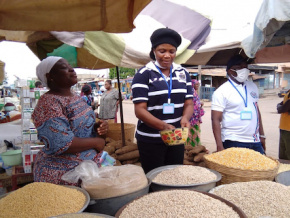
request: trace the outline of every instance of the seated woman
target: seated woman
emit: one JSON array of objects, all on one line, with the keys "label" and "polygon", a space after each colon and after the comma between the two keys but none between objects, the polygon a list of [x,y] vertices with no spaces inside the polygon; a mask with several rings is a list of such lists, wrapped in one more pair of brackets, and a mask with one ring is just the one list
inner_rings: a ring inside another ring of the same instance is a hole
[{"label": "seated woman", "polygon": [[100,136],[106,134],[108,127],[107,122],[103,121],[95,123],[95,116],[92,109],[82,98],[72,91],[71,87],[77,83],[77,76],[74,70],[64,58],[51,56],[43,60],[37,67],[37,76],[44,86],[48,87],[49,91],[40,97],[32,116],[33,121],[38,132],[38,139],[46,145],[37,155],[34,164],[34,181],[39,182],[48,182],[56,184],[76,185],[80,184],[69,184],[61,179],[62,175],[78,166],[84,160],[93,160],[98,164],[106,141]]}]

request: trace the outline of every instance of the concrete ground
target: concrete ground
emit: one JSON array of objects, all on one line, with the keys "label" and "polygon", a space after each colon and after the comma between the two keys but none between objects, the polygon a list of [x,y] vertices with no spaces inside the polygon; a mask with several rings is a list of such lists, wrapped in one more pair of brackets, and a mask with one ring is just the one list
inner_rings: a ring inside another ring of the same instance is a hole
[{"label": "concrete ground", "polygon": [[[280,115],[276,111],[276,105],[283,100],[283,98],[279,98],[277,94],[278,90],[274,90],[266,92],[260,97],[259,102],[260,111],[262,116],[262,120],[266,137],[266,154],[275,158],[278,158],[279,140],[279,125]],[[212,152],[216,151],[216,146],[214,137],[212,132],[211,119],[211,102],[205,100],[204,104],[205,114],[202,118],[203,122],[201,125],[201,143],[207,147],[211,153]],[[137,119],[134,112],[134,106],[131,100],[123,100],[123,111],[124,123],[130,123],[137,124]],[[120,122],[120,110],[118,116],[118,122]]]}]

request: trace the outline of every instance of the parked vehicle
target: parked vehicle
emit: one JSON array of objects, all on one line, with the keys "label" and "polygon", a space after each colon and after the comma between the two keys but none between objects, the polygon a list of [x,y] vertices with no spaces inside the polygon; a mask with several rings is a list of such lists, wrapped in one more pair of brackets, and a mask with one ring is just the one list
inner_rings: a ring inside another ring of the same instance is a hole
[{"label": "parked vehicle", "polygon": [[278,93],[279,98],[280,97],[284,97],[286,94],[288,90],[284,89],[282,90]]}]

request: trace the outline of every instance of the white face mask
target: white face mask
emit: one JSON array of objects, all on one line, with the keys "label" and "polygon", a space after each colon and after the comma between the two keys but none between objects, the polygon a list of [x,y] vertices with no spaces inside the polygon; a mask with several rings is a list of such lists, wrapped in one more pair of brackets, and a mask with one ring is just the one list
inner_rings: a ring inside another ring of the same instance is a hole
[{"label": "white face mask", "polygon": [[237,81],[242,83],[246,81],[250,72],[249,69],[245,68],[238,70],[232,70],[234,71],[238,74],[236,75],[238,76],[234,77]]}]

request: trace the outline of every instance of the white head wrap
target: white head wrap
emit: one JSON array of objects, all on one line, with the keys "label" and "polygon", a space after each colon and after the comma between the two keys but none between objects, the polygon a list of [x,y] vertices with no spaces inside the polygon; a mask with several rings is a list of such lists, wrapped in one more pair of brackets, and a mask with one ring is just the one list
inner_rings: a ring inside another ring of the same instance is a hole
[{"label": "white head wrap", "polygon": [[36,73],[38,78],[42,83],[44,87],[47,87],[47,81],[46,74],[49,73],[52,68],[58,60],[62,59],[62,57],[50,56],[41,61],[36,68]]}]

